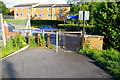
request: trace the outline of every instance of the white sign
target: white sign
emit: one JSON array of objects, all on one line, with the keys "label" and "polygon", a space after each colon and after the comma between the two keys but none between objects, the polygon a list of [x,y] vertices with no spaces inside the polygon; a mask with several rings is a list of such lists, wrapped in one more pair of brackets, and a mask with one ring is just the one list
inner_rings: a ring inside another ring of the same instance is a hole
[{"label": "white sign", "polygon": [[85,20],[89,20],[89,11],[85,11]]},{"label": "white sign", "polygon": [[83,11],[79,11],[79,20],[83,20]]}]

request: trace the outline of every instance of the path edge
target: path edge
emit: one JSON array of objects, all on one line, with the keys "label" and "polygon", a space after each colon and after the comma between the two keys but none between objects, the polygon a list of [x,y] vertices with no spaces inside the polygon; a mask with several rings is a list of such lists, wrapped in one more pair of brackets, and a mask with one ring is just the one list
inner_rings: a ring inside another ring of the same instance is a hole
[{"label": "path edge", "polygon": [[4,60],[5,59],[18,53],[28,48],[30,46],[28,45],[24,47],[8,55],[0,59],[0,61]]}]

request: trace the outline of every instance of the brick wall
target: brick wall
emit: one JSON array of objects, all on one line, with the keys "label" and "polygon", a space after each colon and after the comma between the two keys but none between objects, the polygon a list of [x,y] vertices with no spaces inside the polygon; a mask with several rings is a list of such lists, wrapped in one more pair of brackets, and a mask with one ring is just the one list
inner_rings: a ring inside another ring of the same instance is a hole
[{"label": "brick wall", "polygon": [[90,45],[90,49],[97,49],[102,50],[103,46],[103,39],[104,37],[103,36],[91,35],[86,35],[85,38],[85,42],[86,46],[88,43]]},{"label": "brick wall", "polygon": [[5,37],[6,39],[9,38],[13,37],[17,34],[19,34],[19,32],[9,32],[9,30],[7,26],[4,26],[5,32]]}]

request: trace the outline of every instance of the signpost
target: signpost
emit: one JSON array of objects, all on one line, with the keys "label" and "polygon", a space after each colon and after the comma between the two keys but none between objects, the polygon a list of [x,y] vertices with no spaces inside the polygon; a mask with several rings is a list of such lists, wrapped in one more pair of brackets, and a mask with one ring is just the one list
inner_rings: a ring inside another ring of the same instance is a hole
[{"label": "signpost", "polygon": [[82,50],[85,50],[83,49],[84,47],[84,40],[85,28],[85,20],[89,20],[89,11],[79,11],[79,20],[83,20],[84,21],[83,28],[83,37],[82,46]]},{"label": "signpost", "polygon": [[83,20],[83,11],[79,11],[79,20]]},{"label": "signpost", "polygon": [[85,11],[85,20],[89,20],[89,11]]}]

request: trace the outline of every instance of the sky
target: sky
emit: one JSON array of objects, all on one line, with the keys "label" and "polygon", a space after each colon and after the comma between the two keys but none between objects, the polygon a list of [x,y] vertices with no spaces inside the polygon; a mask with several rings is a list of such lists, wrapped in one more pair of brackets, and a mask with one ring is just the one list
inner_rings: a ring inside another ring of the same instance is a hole
[{"label": "sky", "polygon": [[21,4],[30,3],[34,3],[47,4],[67,4],[67,1],[65,0],[0,0],[5,3],[3,4],[6,4],[7,7],[10,8],[16,5]]}]

